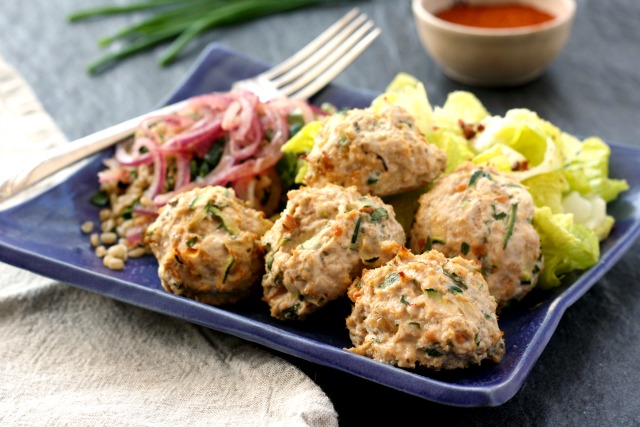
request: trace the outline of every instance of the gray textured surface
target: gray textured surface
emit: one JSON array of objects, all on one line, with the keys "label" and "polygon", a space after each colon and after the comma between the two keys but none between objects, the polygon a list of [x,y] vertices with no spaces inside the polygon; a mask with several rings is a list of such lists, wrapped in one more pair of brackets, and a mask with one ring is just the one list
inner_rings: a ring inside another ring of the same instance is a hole
[{"label": "gray textured surface", "polygon": [[[595,135],[611,141],[640,145],[640,3],[636,0],[579,0],[574,30],[567,47],[542,78],[527,86],[505,90],[482,90],[463,86],[448,80],[426,56],[415,34],[409,1],[366,1],[285,14],[209,33],[196,42],[177,64],[163,70],[155,64],[163,48],[135,57],[98,76],[87,76],[83,67],[100,53],[95,41],[132,21],[134,17],[115,17],[72,24],[65,22],[69,12],[94,4],[103,4],[102,0],[5,1],[0,4],[0,54],[23,75],[68,139],[74,139],[152,109],[181,79],[203,46],[213,40],[267,62],[275,63],[290,54],[356,3],[382,27],[383,34],[374,45],[336,80],[342,84],[381,91],[399,70],[407,72],[425,82],[432,104],[442,104],[448,92],[458,89],[473,90],[492,113],[499,114],[512,107],[528,107],[568,132],[584,136]],[[611,271],[567,311],[554,335],[518,395],[499,408],[459,409],[430,403],[333,370],[321,368],[295,360],[331,397],[344,425],[374,421],[385,413],[420,422],[442,419],[456,425],[640,425],[640,244],[636,244]]]}]

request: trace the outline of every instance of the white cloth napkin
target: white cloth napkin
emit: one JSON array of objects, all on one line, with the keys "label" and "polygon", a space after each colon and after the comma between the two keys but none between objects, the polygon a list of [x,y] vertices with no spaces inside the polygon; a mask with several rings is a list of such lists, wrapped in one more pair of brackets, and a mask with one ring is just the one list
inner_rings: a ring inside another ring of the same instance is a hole
[{"label": "white cloth napkin", "polygon": [[[338,426],[338,418],[331,401],[316,384],[294,365],[246,341],[113,300],[0,263],[0,425],[55,425],[216,426]],[[23,79],[0,58],[0,170],[6,171],[27,160],[38,151],[66,141]]]}]

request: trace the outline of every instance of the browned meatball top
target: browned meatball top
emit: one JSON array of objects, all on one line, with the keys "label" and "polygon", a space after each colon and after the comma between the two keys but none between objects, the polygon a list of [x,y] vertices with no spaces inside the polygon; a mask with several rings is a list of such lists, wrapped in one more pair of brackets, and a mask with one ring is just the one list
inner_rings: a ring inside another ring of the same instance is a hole
[{"label": "browned meatball top", "polygon": [[248,296],[259,282],[264,270],[263,249],[259,239],[273,224],[265,218],[263,213],[249,208],[244,201],[238,199],[232,189],[210,186],[192,190],[175,196],[160,210],[158,218],[147,228],[146,239],[159,263],[158,273],[163,286],[167,291],[213,305],[234,303]]},{"label": "browned meatball top", "polygon": [[287,206],[270,231],[262,239],[268,251],[266,255],[266,273],[263,279],[264,299],[270,306],[272,316],[283,320],[304,318],[329,302],[345,295],[348,287],[364,268],[378,266],[392,258],[405,242],[405,235],[401,225],[396,221],[393,207],[385,204],[378,197],[361,195],[354,187],[346,187],[330,184],[320,188],[304,187],[289,192]]},{"label": "browned meatball top", "polygon": [[354,347],[348,350],[376,360],[406,368],[414,368],[418,365],[438,370],[445,369],[463,368],[473,364],[480,364],[485,358],[499,363],[504,353],[503,332],[498,328],[495,299],[489,294],[487,285],[476,262],[459,257],[448,258],[435,250],[416,255],[403,248],[395,258],[382,267],[364,271],[362,276],[349,288],[348,295],[354,303],[353,310],[346,322]]},{"label": "browned meatball top", "polygon": [[539,236],[532,224],[534,205],[531,195],[516,179],[485,166],[481,167],[467,162],[448,175],[438,180],[431,190],[421,196],[410,237],[410,247],[416,254],[433,248],[449,256],[461,256],[479,261],[491,292],[498,302],[499,310],[513,299],[522,299],[535,285],[543,265]]},{"label": "browned meatball top", "polygon": [[328,182],[344,186],[355,186],[360,193],[385,196],[423,187],[433,181],[444,171],[446,164],[446,156],[438,147],[427,142],[418,129],[412,116],[403,108],[389,104],[378,110],[372,108],[364,109],[353,109],[341,114],[334,114],[326,118],[310,152],[307,157],[308,171],[303,181],[310,186],[322,186]]}]

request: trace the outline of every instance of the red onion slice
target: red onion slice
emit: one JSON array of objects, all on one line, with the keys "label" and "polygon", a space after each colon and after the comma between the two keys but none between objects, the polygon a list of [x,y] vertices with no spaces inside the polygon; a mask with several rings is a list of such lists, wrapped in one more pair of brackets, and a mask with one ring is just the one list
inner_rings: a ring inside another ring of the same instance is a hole
[{"label": "red onion slice", "polygon": [[167,164],[165,156],[157,150],[154,150],[150,152],[153,159],[153,178],[151,183],[149,187],[145,191],[145,196],[151,199],[162,192],[166,180]]}]

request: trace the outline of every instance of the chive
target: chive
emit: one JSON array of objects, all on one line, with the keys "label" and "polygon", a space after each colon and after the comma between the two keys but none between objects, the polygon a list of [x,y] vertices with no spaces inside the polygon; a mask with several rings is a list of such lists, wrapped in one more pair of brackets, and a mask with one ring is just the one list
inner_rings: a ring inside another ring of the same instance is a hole
[{"label": "chive", "polygon": [[423,251],[423,253],[431,250],[432,248],[432,241],[430,237],[427,237],[424,247],[422,253]]},{"label": "chive", "polygon": [[225,283],[231,268],[234,264],[235,262],[235,258],[232,256],[230,256],[229,261],[228,259],[223,278],[222,283]]},{"label": "chive", "polygon": [[68,16],[68,20],[71,22],[75,22],[89,18],[106,15],[124,14],[132,12],[155,8],[164,5],[176,3],[176,0],[150,0],[148,1],[119,6],[99,6],[80,10],[73,13]]},{"label": "chive", "polygon": [[362,217],[360,215],[358,218],[355,226],[353,236],[352,234],[351,244],[354,245],[356,244],[360,230]]},{"label": "chive", "polygon": [[445,245],[446,243],[444,240],[440,239],[432,239],[431,237],[427,237],[423,251],[424,252],[429,251],[433,248],[433,244],[440,244]]},{"label": "chive", "polygon": [[292,319],[297,317],[297,312],[299,308],[299,303],[295,303],[286,309],[282,311],[282,315],[287,319]]},{"label": "chive", "polygon": [[454,272],[450,271],[446,269],[443,269],[443,274],[449,278],[453,283],[463,289],[467,289],[467,286],[463,279]]},{"label": "chive", "polygon": [[463,291],[460,287],[453,285],[448,288],[449,292],[453,294],[463,293]]},{"label": "chive", "polygon": [[492,176],[488,173],[482,170],[476,170],[471,176],[468,186],[471,187],[479,178],[483,177],[491,180]]},{"label": "chive", "polygon": [[101,190],[97,192],[90,198],[90,202],[94,205],[100,207],[106,207],[109,203],[109,197],[107,192]]},{"label": "chive", "polygon": [[439,357],[443,356],[443,353],[432,347],[423,347],[419,349],[421,350],[431,357]]},{"label": "chive", "polygon": [[135,206],[140,204],[140,200],[136,199],[133,203],[122,211],[121,216],[124,219],[131,219],[133,216],[133,211]]},{"label": "chive", "polygon": [[393,272],[388,275],[380,285],[379,287],[383,289],[398,282],[400,280],[400,276],[397,272]]},{"label": "chive", "polygon": [[126,42],[120,50],[102,55],[88,65],[87,72],[93,74],[125,58],[164,42],[172,41],[160,60],[160,65],[164,66],[173,62],[182,50],[200,34],[217,27],[245,22],[261,17],[327,2],[329,0],[281,0],[273,3],[261,0],[237,0],[233,1],[211,0],[144,0],[139,2],[121,6],[106,5],[79,10],[67,16],[70,22],[75,22],[93,17],[132,13],[142,11],[149,11],[152,15],[138,23],[124,28],[115,34],[98,40],[101,46],[106,46],[119,39]]},{"label": "chive", "polygon": [[470,247],[468,243],[464,242],[462,242],[461,247],[461,253],[466,256],[468,253],[470,249]]},{"label": "chive", "polygon": [[223,214],[221,210],[224,207],[218,206],[211,202],[207,202],[206,206],[204,208],[205,212],[209,215],[218,219],[221,223],[221,227],[225,229],[229,233],[233,235],[237,234],[237,232],[231,223],[227,219]]},{"label": "chive", "polygon": [[196,236],[194,236],[192,237],[186,241],[186,246],[190,248],[191,248],[197,243],[198,237]]},{"label": "chive", "polygon": [[171,34],[160,34],[132,43],[117,51],[105,54],[89,64],[86,69],[89,74],[94,74],[101,71],[111,64],[126,58],[166,40],[174,35]]},{"label": "chive", "polygon": [[410,305],[410,304],[407,300],[404,294],[402,295],[401,296],[400,302],[405,305]]},{"label": "chive", "polygon": [[189,209],[192,210],[197,202],[199,198],[199,196],[196,196],[191,202],[189,205]]},{"label": "chive", "polygon": [[373,210],[370,215],[372,221],[374,222],[378,222],[384,219],[389,218],[389,215],[386,209],[382,208],[378,208],[374,210]]},{"label": "chive", "polygon": [[492,217],[496,220],[500,220],[504,219],[507,215],[505,212],[497,213],[495,205],[492,204],[491,206],[492,210]]},{"label": "chive", "polygon": [[441,296],[441,293],[437,290],[432,288],[428,288],[423,291],[427,294],[427,295],[433,297],[437,297]]},{"label": "chive", "polygon": [[416,322],[409,322],[408,324],[414,327],[421,328],[421,327],[420,323]]},{"label": "chive", "polygon": [[371,185],[375,184],[379,181],[380,177],[381,176],[374,175],[370,175],[367,179],[366,183],[368,184],[366,185]]},{"label": "chive", "polygon": [[165,12],[158,13],[149,18],[142,21],[137,24],[126,27],[111,36],[105,37],[98,40],[99,46],[106,46],[118,40],[133,40],[137,38],[148,36],[161,31],[172,31],[176,36],[186,29],[197,17],[202,16],[203,13],[211,10],[207,4],[202,4],[202,0],[200,2],[194,1],[193,5],[189,5],[178,8],[172,8]]},{"label": "chive", "polygon": [[160,60],[160,64],[164,66],[170,64],[178,55],[182,49],[201,33],[205,31],[219,26],[235,24],[241,22],[275,13],[282,12],[310,5],[319,2],[319,0],[283,0],[276,2],[267,2],[263,0],[238,0],[236,1],[219,7],[195,21],[172,42],[167,51]]},{"label": "chive", "polygon": [[513,232],[518,207],[518,203],[515,203],[511,205],[511,210],[510,215],[508,221],[507,228],[503,244],[503,249],[506,249],[506,247],[511,236]]},{"label": "chive", "polygon": [[272,255],[267,258],[266,266],[268,271],[269,270],[270,271],[272,267],[272,265],[274,261],[274,256]]}]

